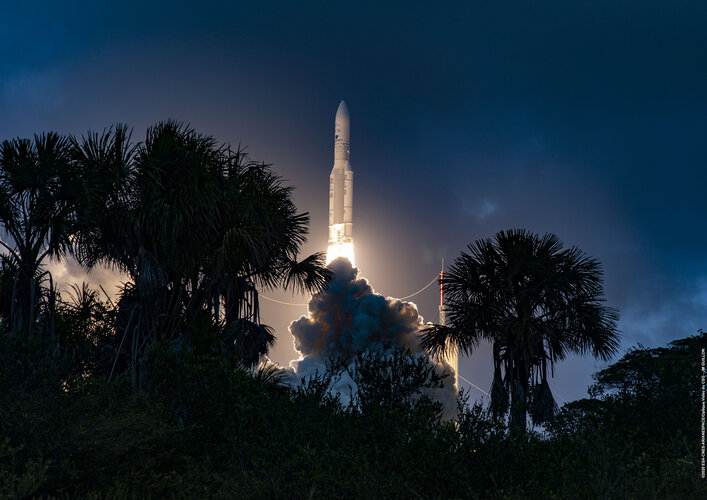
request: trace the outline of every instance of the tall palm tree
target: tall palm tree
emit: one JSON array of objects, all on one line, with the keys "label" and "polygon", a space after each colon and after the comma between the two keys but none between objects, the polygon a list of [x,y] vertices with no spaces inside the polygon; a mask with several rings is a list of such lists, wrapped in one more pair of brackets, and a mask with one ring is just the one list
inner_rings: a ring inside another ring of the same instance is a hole
[{"label": "tall palm tree", "polygon": [[[75,145],[82,163],[106,171],[116,182],[103,188],[111,195],[99,194],[86,214],[87,223],[76,242],[76,254],[87,267],[103,261],[128,272],[133,284],[126,288],[121,299],[123,327],[128,338],[124,348],[132,351],[133,363],[154,340],[165,340],[189,344],[200,329],[218,326],[246,361],[253,363],[275,342],[271,329],[259,322],[258,289],[281,285],[312,291],[321,289],[329,275],[321,255],[316,254],[298,262],[297,254],[306,237],[309,216],[297,212],[291,198],[291,188],[282,186],[280,179],[265,165],[252,162],[242,150],[235,151],[178,123],[169,121],[161,123],[149,129],[145,140],[134,147],[129,145],[129,136],[120,128],[97,135],[89,135]],[[204,323],[204,311],[208,311],[213,321]]]},{"label": "tall palm tree", "polygon": [[[35,322],[42,293],[40,284],[49,274],[41,268],[49,258],[63,256],[70,247],[70,240],[76,229],[76,209],[82,198],[81,175],[71,159],[70,139],[52,132],[34,136],[33,140],[21,139],[5,140],[0,146],[0,242],[6,253],[2,256],[4,281],[13,282],[8,317],[12,331],[31,331]],[[50,286],[50,304],[53,290]]]},{"label": "tall palm tree", "polygon": [[457,258],[444,277],[448,326],[434,325],[423,331],[422,346],[431,353],[441,353],[451,347],[470,355],[482,340],[492,342],[494,361],[494,377],[491,392],[491,407],[498,416],[507,415],[510,399],[510,422],[524,432],[526,428],[526,415],[529,410],[534,423],[539,424],[552,419],[557,407],[547,382],[548,368],[552,371],[555,363],[572,353],[593,355],[607,361],[619,347],[617,327],[618,311],[603,305],[603,275],[600,263],[575,247],[564,249],[558,237],[552,234],[538,235],[521,229],[498,232],[493,239],[478,240]]}]

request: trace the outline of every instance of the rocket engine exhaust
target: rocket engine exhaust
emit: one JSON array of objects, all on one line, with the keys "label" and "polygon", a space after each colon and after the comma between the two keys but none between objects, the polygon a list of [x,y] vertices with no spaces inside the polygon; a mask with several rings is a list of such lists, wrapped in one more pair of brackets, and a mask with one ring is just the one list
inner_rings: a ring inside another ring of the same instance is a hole
[{"label": "rocket engine exhaust", "polygon": [[[351,376],[353,359],[358,353],[375,353],[391,357],[398,349],[417,359],[423,359],[439,374],[447,373],[453,376],[445,378],[443,385],[436,388],[425,388],[425,395],[442,404],[445,419],[453,418],[456,413],[457,393],[453,367],[444,359],[436,359],[429,356],[419,347],[419,332],[424,322],[414,303],[377,294],[366,278],[359,277],[359,270],[355,267],[353,240],[353,172],[349,160],[350,119],[346,103],[341,101],[335,117],[335,158],[330,177],[329,210],[329,237],[326,263],[335,275],[327,289],[313,295],[309,303],[308,314],[292,322],[289,327],[299,359],[291,361],[287,372],[292,385],[326,372],[328,360],[343,360],[348,368],[329,391],[346,407],[358,389]],[[439,312],[444,315],[442,303]]]},{"label": "rocket engine exhaust", "polygon": [[[335,276],[327,289],[313,295],[310,301],[308,314],[292,322],[289,327],[299,359],[291,361],[288,372],[292,386],[327,369],[327,361],[331,359],[351,360],[358,352],[377,352],[385,355],[398,348],[408,351],[414,357],[422,357],[441,374],[446,372],[451,375],[444,380],[444,386],[429,391],[427,395],[432,399],[442,403],[446,420],[456,415],[457,397],[453,367],[445,360],[429,357],[419,346],[419,330],[425,324],[414,303],[376,293],[369,281],[359,275],[359,270],[344,259],[335,259],[330,266]],[[345,376],[332,387],[331,392],[346,406],[351,400],[352,391],[357,391],[356,385],[350,377]]]}]

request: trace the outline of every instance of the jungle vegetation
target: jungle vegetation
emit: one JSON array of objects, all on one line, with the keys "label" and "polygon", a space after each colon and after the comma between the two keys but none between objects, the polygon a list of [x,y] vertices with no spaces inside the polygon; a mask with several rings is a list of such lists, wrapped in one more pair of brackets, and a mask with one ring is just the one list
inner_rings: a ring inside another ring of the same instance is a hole
[{"label": "jungle vegetation", "polygon": [[[346,407],[327,392],[340,370],[333,362],[329,371],[291,388],[276,369],[258,363],[274,342],[274,332],[260,320],[258,293],[276,287],[314,292],[327,286],[330,275],[321,255],[298,256],[307,234],[308,216],[296,210],[291,193],[272,168],[181,124],[169,121],[151,127],[137,143],[123,124],[79,138],[50,133],[0,143],[0,451],[0,498],[706,498],[707,488],[700,476],[701,361],[707,338],[703,331],[660,348],[635,347],[596,375],[588,397],[557,408],[546,392],[548,369],[571,353],[590,353],[606,360],[617,353],[616,310],[603,306],[599,263],[574,248],[564,251],[556,237],[512,230],[472,244],[449,271],[450,327],[429,329],[423,343],[434,354],[450,339],[468,353],[482,341],[492,342],[496,354],[492,404],[484,408],[461,393],[456,421],[441,421],[441,405],[425,397],[423,389],[438,383],[440,375],[404,352],[388,357],[360,353],[354,364],[359,392]],[[85,282],[59,290],[49,270],[49,260],[71,257],[87,269],[102,263],[122,270],[128,277],[115,301]]]}]

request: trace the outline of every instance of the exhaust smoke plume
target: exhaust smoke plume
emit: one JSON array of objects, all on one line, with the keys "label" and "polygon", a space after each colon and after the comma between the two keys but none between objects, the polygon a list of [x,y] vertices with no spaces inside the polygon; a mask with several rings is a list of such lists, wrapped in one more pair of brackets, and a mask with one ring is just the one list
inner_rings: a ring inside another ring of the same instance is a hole
[{"label": "exhaust smoke plume", "polygon": [[[336,275],[327,290],[314,295],[310,301],[308,314],[291,323],[289,329],[293,336],[296,350],[300,353],[300,359],[290,362],[292,383],[297,384],[301,380],[326,371],[326,363],[331,359],[352,361],[357,352],[370,351],[385,353],[396,348],[408,350],[415,356],[425,356],[440,374],[445,371],[451,375],[445,378],[443,388],[426,390],[426,395],[443,403],[445,417],[450,418],[456,412],[456,394],[452,369],[445,361],[429,358],[420,350],[418,332],[423,322],[415,304],[377,294],[367,280],[358,276],[358,271],[347,259],[339,258],[331,262],[329,266]],[[350,401],[351,393],[356,391],[355,384],[345,372],[332,389],[345,406]]]}]

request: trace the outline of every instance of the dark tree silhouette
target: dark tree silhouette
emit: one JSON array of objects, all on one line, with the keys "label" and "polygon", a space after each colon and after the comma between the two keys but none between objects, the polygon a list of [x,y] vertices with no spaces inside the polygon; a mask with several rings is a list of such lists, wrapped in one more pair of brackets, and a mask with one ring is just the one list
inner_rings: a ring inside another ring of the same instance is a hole
[{"label": "dark tree silhouette", "polygon": [[491,392],[491,406],[497,416],[506,415],[510,404],[510,423],[525,432],[526,414],[529,410],[534,422],[540,424],[552,419],[557,408],[547,381],[547,370],[571,353],[588,354],[606,360],[616,353],[618,346],[617,311],[603,305],[603,277],[600,263],[574,247],[565,250],[557,236],[550,234],[541,236],[522,230],[511,230],[498,232],[493,239],[482,239],[469,246],[456,260],[444,277],[448,326],[435,325],[423,330],[422,346],[430,352],[439,353],[453,347],[469,355],[483,339],[493,344],[494,376]]},{"label": "dark tree silhouette", "polygon": [[130,275],[133,283],[125,289],[119,304],[118,325],[123,334],[122,350],[129,356],[131,368],[138,365],[152,343],[161,340],[194,346],[195,338],[200,349],[219,349],[221,339],[247,363],[255,364],[274,342],[273,330],[259,322],[258,289],[280,286],[309,291],[319,290],[330,276],[319,253],[297,262],[297,252],[306,239],[309,215],[298,213],[291,199],[291,188],[282,186],[280,178],[266,165],[252,162],[242,150],[235,151],[178,123],[169,121],[149,128],[145,141],[134,147],[129,144],[129,135],[124,127],[85,137],[75,145],[79,162],[107,182],[94,184],[95,190],[82,218],[85,224],[76,241],[76,254],[80,262],[89,267],[101,262],[112,264]]},{"label": "dark tree silhouette", "polygon": [[[65,254],[70,247],[70,240],[76,229],[76,209],[82,199],[82,184],[80,171],[71,160],[71,144],[68,138],[52,132],[36,136],[32,139],[14,139],[0,143],[0,244],[7,253],[1,256],[2,264],[3,295],[10,295],[3,300],[7,310],[2,313],[9,321],[11,331],[32,332],[42,298],[41,282],[50,277],[42,265],[51,257],[59,257]],[[49,285],[47,303],[51,309],[53,301],[53,287]]]}]

